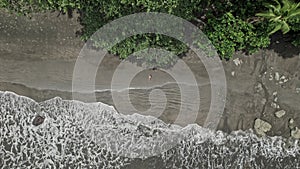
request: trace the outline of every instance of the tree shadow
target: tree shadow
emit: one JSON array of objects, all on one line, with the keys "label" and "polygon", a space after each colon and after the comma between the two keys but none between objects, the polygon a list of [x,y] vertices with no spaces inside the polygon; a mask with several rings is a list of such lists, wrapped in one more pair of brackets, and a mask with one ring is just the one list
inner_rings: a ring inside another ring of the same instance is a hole
[{"label": "tree shadow", "polygon": [[284,35],[280,32],[278,32],[271,36],[271,43],[269,47],[267,48],[273,50],[277,53],[284,58],[291,58],[299,55],[300,51],[300,47],[299,46],[297,47],[295,46],[291,43],[293,39],[293,35],[294,34],[290,33]]}]

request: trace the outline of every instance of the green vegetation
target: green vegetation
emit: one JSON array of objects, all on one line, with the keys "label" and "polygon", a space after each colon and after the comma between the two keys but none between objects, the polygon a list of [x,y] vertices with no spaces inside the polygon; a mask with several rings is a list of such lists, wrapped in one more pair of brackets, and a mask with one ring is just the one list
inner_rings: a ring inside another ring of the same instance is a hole
[{"label": "green vegetation", "polygon": [[[0,0],[0,8],[5,8],[11,11],[24,15],[31,15],[29,13],[46,10],[57,10],[70,15],[75,11],[80,13],[80,22],[83,26],[81,33],[81,38],[86,41],[89,37],[102,26],[117,18],[131,14],[141,12],[162,12],[175,15],[183,18],[191,22],[203,30],[216,48],[221,58],[230,59],[235,51],[241,50],[247,53],[252,53],[261,48],[267,47],[270,43],[270,37],[280,29],[284,34],[290,32],[294,39],[293,44],[299,46],[300,16],[300,3],[296,3],[290,0],[275,0],[270,2],[267,0],[247,0],[243,1],[235,0],[223,0],[219,1],[207,0],[169,0],[165,1],[145,0],[91,0],[87,1],[83,0]],[[143,35],[137,35],[126,39],[113,47],[110,52],[124,58],[133,53],[146,48],[153,47],[159,47],[170,51],[178,55],[182,54],[188,50],[187,46],[177,40],[161,35],[145,34]],[[163,66],[167,62],[174,63],[172,58],[165,56],[170,58],[158,57],[147,58],[153,63]]]},{"label": "green vegetation", "polygon": [[212,42],[218,51],[220,55],[227,59],[228,59],[233,55],[235,51],[239,50],[243,50],[248,53],[252,53],[256,51],[260,48],[268,46],[270,42],[269,38],[265,32],[255,30],[262,26],[262,24],[255,27],[254,25],[232,15],[232,13],[225,13],[222,17],[209,20],[208,23],[209,27],[206,27],[205,31],[208,37]]},{"label": "green vegetation", "polygon": [[[268,19],[271,24],[272,27],[274,27],[272,31],[268,34],[272,34],[280,30],[281,30],[283,34],[285,34],[289,32],[291,28],[289,24],[295,24],[297,21],[299,24],[300,12],[300,1],[299,3],[295,3],[290,0],[282,0],[282,2],[280,2],[276,0],[274,0],[275,4],[275,5],[268,3],[265,4],[266,8],[269,10],[262,13],[257,13],[256,16],[264,17],[264,18]],[[300,29],[299,27],[296,28],[294,25],[296,29]]]},{"label": "green vegetation", "polygon": [[259,13],[256,14],[256,15],[268,20],[269,24],[272,29],[273,30],[269,32],[269,35],[271,35],[280,30],[281,30],[283,34],[285,34],[291,31],[292,31],[292,35],[291,36],[293,40],[291,43],[296,46],[299,46],[300,44],[300,2],[296,3],[291,0],[283,0],[279,2],[278,0],[273,0],[273,3],[265,3],[264,6],[269,10]]}]

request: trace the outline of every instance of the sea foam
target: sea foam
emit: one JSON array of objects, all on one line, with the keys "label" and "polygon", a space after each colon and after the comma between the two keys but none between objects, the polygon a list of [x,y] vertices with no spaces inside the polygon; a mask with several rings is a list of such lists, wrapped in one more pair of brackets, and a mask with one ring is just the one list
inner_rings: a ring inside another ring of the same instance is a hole
[{"label": "sea foam", "polygon": [[[29,98],[10,92],[0,92],[0,137],[0,168],[139,168],[248,168],[300,168],[300,152],[298,140],[289,140],[279,137],[257,137],[251,130],[245,131],[236,131],[229,134],[219,131],[212,131],[195,124],[191,124],[185,127],[167,124],[154,117],[136,114],[124,115],[118,112],[111,106],[101,103],[85,103],[78,101],[63,100],[58,97],[39,103]],[[43,123],[37,126],[32,125],[32,121],[37,114],[46,117]]]}]

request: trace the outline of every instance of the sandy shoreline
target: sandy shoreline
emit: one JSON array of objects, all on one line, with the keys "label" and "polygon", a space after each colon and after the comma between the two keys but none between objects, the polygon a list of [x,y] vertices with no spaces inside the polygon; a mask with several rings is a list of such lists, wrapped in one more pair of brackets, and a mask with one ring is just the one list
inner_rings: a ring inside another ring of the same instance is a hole
[{"label": "sandy shoreline", "polygon": [[[243,65],[239,67],[232,63],[228,62],[224,63],[227,77],[228,92],[226,105],[224,113],[219,125],[218,129],[229,132],[241,129],[242,130],[246,130],[254,127],[254,121],[259,118],[264,120],[271,124],[272,124],[272,129],[266,133],[269,135],[278,135],[288,137],[291,135],[291,131],[289,127],[289,120],[291,119],[295,120],[296,125],[300,119],[298,102],[300,98],[296,90],[300,80],[296,76],[292,79],[294,75],[290,73],[290,78],[289,82],[283,85],[279,85],[275,80],[269,80],[269,75],[274,74],[274,69],[278,71],[282,70],[284,68],[276,67],[275,68],[271,50],[268,58],[273,61],[273,62],[269,61],[265,63],[251,60],[254,59],[260,60],[261,55],[239,58],[243,60]],[[57,96],[68,100],[72,100],[72,93],[68,91],[48,89],[38,89],[26,86],[21,84],[9,82],[0,82],[0,90],[7,91],[12,91],[18,94],[30,97],[37,101],[42,101],[50,99]],[[208,111],[210,95],[210,85],[203,86],[199,87],[202,98],[202,111]],[[96,95],[98,101],[111,105],[114,105],[110,91],[98,92]],[[267,70],[268,77],[263,77],[264,72],[260,72],[261,68],[256,68],[260,65],[261,66],[265,64],[270,64],[273,69],[271,70]],[[166,122],[172,122],[176,117],[171,114],[165,114],[160,118]],[[133,96],[133,99],[138,100],[141,94],[144,99],[148,99],[148,96],[142,94],[146,92],[137,90],[136,93],[140,93]],[[203,125],[206,114],[204,113],[198,115],[197,122],[199,125]],[[275,116],[275,112],[279,111],[284,109],[286,113],[283,117],[279,118]],[[295,65],[295,61],[299,61],[297,57],[286,60],[286,59],[280,60]],[[195,68],[197,65],[191,56],[186,58],[190,63],[194,63]],[[135,79],[137,82],[147,75],[145,72],[143,75]],[[265,91],[259,88],[262,83],[265,87]],[[274,103],[281,107],[273,107]],[[235,76],[231,76],[233,71],[236,73]],[[277,96],[276,103],[273,101]],[[253,74],[249,74],[248,72],[254,72]],[[276,92],[276,96],[272,94]],[[84,99],[84,94],[81,95]],[[251,65],[255,63],[257,65]]]},{"label": "sandy shoreline", "polygon": [[[47,13],[34,16],[32,20],[24,17],[19,17],[0,11],[0,30],[0,91],[12,91],[18,94],[30,97],[37,101],[43,101],[57,96],[66,99],[72,99],[72,77],[74,65],[77,57],[84,43],[76,36],[76,31],[80,30],[80,26],[76,20],[76,17],[70,19],[63,15],[57,17],[57,13]],[[261,119],[272,126],[266,135],[278,135],[286,137],[291,136],[291,131],[295,129],[296,125],[292,129],[289,125],[290,119],[293,119],[295,124],[300,124],[300,109],[299,105],[300,99],[300,60],[299,49],[293,49],[286,47],[284,41],[277,44],[273,44],[270,49],[262,50],[254,55],[248,56],[237,53],[233,59],[237,59],[243,63],[237,66],[234,61],[223,61],[223,65],[226,73],[228,92],[225,110],[218,128],[224,131],[229,132],[237,130],[246,130],[254,127],[254,120]],[[195,74],[195,78],[200,85],[199,88],[201,95],[202,103],[200,112],[207,112],[210,104],[210,86],[208,85],[209,79],[205,68],[198,58],[191,51],[183,59],[189,66]],[[153,86],[175,81],[172,77],[161,71],[145,70],[136,76],[132,82],[130,87],[143,87],[150,88]],[[120,64],[120,60],[114,56],[108,56],[101,64],[96,79],[96,89],[101,90],[110,89],[110,84],[112,76],[116,67]],[[113,105],[110,92],[101,92],[97,97],[97,101]],[[174,120],[174,115],[166,113],[161,118],[168,123]],[[207,114],[203,113],[198,115],[197,119],[197,123],[202,126]],[[280,52],[285,52],[282,48],[292,51],[290,57],[284,57]],[[136,101],[144,91],[139,91],[133,96]],[[279,118],[276,116],[276,112],[284,110],[285,114]],[[148,76],[151,72],[153,79],[149,81]],[[149,98],[146,94],[142,99]]]}]

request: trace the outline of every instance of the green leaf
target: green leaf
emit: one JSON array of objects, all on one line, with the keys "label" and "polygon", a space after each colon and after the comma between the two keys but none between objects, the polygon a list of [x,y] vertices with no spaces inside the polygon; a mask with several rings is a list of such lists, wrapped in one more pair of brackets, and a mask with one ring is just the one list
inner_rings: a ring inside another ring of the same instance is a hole
[{"label": "green leaf", "polygon": [[256,16],[265,17],[273,17],[277,16],[273,13],[267,12],[265,13],[257,13]]},{"label": "green leaf", "polygon": [[271,4],[265,4],[266,7],[270,9],[270,10],[275,12],[279,12],[281,7],[280,4],[277,6],[275,6]]},{"label": "green leaf", "polygon": [[269,35],[273,34],[279,30],[281,29],[282,25],[280,24],[281,25],[276,25],[274,29],[269,33]]},{"label": "green leaf", "polygon": [[283,11],[285,12],[290,10],[292,5],[292,1],[291,3],[290,0],[282,0],[283,5],[282,10]]},{"label": "green leaf", "polygon": [[282,16],[277,16],[277,17],[270,19],[270,21],[275,22],[280,22],[282,20],[280,20]]},{"label": "green leaf", "polygon": [[282,0],[282,4],[283,3],[285,7],[286,5],[289,9],[293,4],[293,2],[289,0]]},{"label": "green leaf", "polygon": [[283,22],[282,25],[281,29],[283,33],[284,34],[285,34],[290,31],[290,29],[289,25],[285,22]]},{"label": "green leaf", "polygon": [[298,10],[292,12],[289,16],[290,17],[294,17],[298,15],[300,15],[300,9],[296,9]]}]

